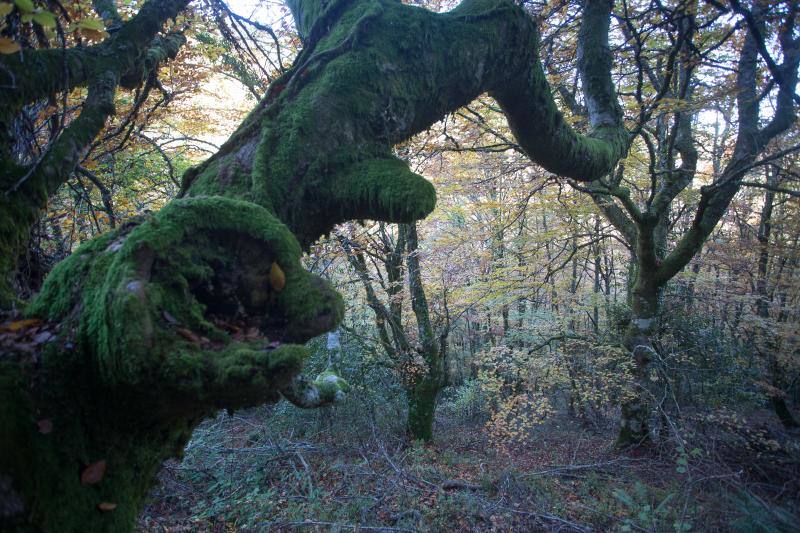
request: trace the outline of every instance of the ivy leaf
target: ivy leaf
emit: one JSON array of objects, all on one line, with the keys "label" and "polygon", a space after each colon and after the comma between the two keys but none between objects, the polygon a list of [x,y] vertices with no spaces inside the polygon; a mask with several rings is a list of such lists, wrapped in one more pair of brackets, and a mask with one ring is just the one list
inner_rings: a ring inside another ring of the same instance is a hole
[{"label": "ivy leaf", "polygon": [[107,464],[105,459],[101,459],[87,466],[81,473],[81,483],[85,485],[97,484],[103,479],[106,469]]}]

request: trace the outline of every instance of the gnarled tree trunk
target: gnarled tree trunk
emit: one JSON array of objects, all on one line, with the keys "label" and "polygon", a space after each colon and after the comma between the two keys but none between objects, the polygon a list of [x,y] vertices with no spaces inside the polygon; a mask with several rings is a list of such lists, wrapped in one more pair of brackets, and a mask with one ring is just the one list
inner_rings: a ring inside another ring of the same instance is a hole
[{"label": "gnarled tree trunk", "polygon": [[[293,0],[290,4],[305,46],[291,70],[279,80],[217,154],[185,175],[182,196],[157,214],[128,223],[82,247],[54,269],[28,313],[45,321],[39,328],[56,337],[31,353],[18,346],[0,357],[0,427],[0,526],[6,530],[129,530],[161,462],[179,453],[194,426],[214,409],[239,407],[277,400],[281,391],[302,406],[314,406],[336,397],[344,385],[325,376],[315,383],[297,377],[307,350],[300,343],[335,326],[342,317],[342,300],[325,282],[301,269],[300,251],[341,221],[365,218],[408,223],[427,215],[436,203],[433,187],[391,154],[391,148],[482,93],[492,92],[508,115],[523,148],[550,170],[579,179],[591,179],[608,172],[625,150],[624,135],[603,123],[590,138],[574,134],[556,109],[535,53],[538,45],[535,25],[518,6],[507,0],[467,0],[450,13],[436,14],[391,0]],[[1,254],[6,267],[18,241],[3,234]],[[231,334],[231,323],[257,328],[258,337]],[[40,209],[19,195],[13,207]],[[15,169],[1,181],[9,184],[26,169]]]}]

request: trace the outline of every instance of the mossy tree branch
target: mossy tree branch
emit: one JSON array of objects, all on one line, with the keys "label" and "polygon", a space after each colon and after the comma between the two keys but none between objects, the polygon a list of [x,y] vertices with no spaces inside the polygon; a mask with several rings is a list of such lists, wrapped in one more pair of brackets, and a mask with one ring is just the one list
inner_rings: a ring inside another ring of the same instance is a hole
[{"label": "mossy tree branch", "polygon": [[[114,110],[114,97],[118,86],[130,88],[137,87],[165,61],[174,58],[186,40],[181,34],[158,35],[167,19],[176,16],[190,0],[172,0],[165,2],[147,2],[135,16],[101,44],[86,48],[26,50],[21,53],[3,57],[0,74],[0,157],[3,167],[0,171],[0,307],[7,307],[12,300],[11,279],[15,273],[17,257],[21,255],[31,228],[49,199],[74,171]],[[23,106],[46,98],[61,90],[69,90],[86,85],[88,90],[80,115],[55,138],[33,162],[13,161],[10,151],[11,124]],[[96,7],[107,10],[114,7],[114,2],[95,2]]]},{"label": "mossy tree branch", "polygon": [[53,94],[87,85],[98,72],[112,70],[122,77],[127,73],[138,70],[140,63],[153,41],[161,32],[166,21],[177,16],[189,4],[190,0],[148,0],[138,13],[102,42],[93,46],[58,49],[25,50],[25,52],[2,57],[0,99],[3,103],[3,109],[19,110],[24,105],[44,99]]},{"label": "mossy tree branch", "polygon": [[[556,107],[537,57],[538,35],[535,24],[518,6],[502,0],[466,0],[451,12],[439,14],[383,0],[344,0],[336,2],[303,1],[291,4],[297,19],[323,21],[319,24],[300,23],[307,35],[306,46],[291,71],[274,85],[261,105],[217,155],[187,175],[184,187],[186,195],[248,190],[249,198],[275,211],[306,246],[337,223],[354,218],[370,218],[406,223],[423,216],[433,208],[433,189],[390,154],[392,145],[428,128],[432,123],[486,91],[498,98],[523,148],[536,161],[553,172],[579,180],[593,180],[611,171],[627,148],[627,135],[619,123],[612,125],[603,114],[590,136],[581,136],[568,125]],[[285,137],[294,137],[304,150],[286,149]],[[606,24],[590,36],[599,39]],[[287,101],[297,104],[286,110]]]},{"label": "mossy tree branch", "polygon": [[27,241],[30,230],[50,197],[67,178],[83,157],[84,151],[101,131],[107,118],[114,112],[114,95],[118,80],[114,72],[105,72],[93,81],[89,87],[87,98],[80,114],[57,138],[39,160],[30,166],[19,166],[7,163],[4,175],[0,175],[0,210],[0,290],[0,306],[11,299],[9,280],[16,269],[16,262]]},{"label": "mossy tree branch", "polygon": [[115,3],[114,0],[92,0],[92,4],[97,14],[103,19],[107,26],[110,26],[114,28],[121,26],[123,22],[120,16]]}]

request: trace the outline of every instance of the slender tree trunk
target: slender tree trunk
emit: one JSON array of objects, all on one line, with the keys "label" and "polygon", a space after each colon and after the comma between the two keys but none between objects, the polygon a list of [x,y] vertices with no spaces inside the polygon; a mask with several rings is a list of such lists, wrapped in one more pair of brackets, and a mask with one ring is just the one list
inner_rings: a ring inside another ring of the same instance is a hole
[{"label": "slender tree trunk", "polygon": [[650,441],[650,431],[649,420],[651,416],[649,368],[653,351],[651,337],[654,333],[660,312],[660,288],[653,283],[649,273],[640,269],[629,296],[629,303],[631,311],[631,320],[626,328],[623,342],[633,357],[633,389],[628,397],[622,401],[621,410],[620,429],[617,441],[618,446],[627,446],[645,444]]},{"label": "slender tree trunk", "polygon": [[409,436],[415,440],[430,441],[433,437],[433,427],[437,398],[442,387],[443,375],[429,375],[407,389],[408,409],[407,425]]},{"label": "slender tree trunk", "polygon": [[447,383],[446,371],[444,366],[448,349],[447,340],[449,325],[436,337],[431,323],[427,298],[422,282],[421,269],[419,259],[419,248],[416,224],[407,225],[408,245],[407,265],[412,308],[416,318],[419,337],[422,347],[422,355],[426,368],[426,374],[414,382],[407,390],[409,412],[407,425],[409,433],[414,439],[428,441],[432,439],[434,417],[438,395]]},{"label": "slender tree trunk", "polygon": [[575,309],[577,301],[576,295],[578,288],[578,268],[577,245],[577,237],[573,236],[571,240],[571,249],[572,253],[570,282],[569,291],[570,298],[569,307],[569,330],[574,332],[576,327],[576,311]]},{"label": "slender tree trunk", "polygon": [[[769,279],[770,247],[770,239],[772,232],[772,220],[775,197],[775,193],[768,189],[765,194],[757,236],[759,244],[756,290],[758,299],[756,304],[757,314],[763,321],[768,321],[770,317],[770,297],[768,289]],[[767,362],[767,366],[773,386],[779,390],[781,383],[781,373],[775,352],[778,348],[773,338],[773,332],[763,330],[756,341],[764,344],[763,348]],[[772,393],[768,395],[770,403],[778,419],[785,428],[795,428],[800,425],[791,413],[784,396]],[[767,174],[766,181],[768,186],[776,187],[779,182],[777,169],[766,167]]]}]

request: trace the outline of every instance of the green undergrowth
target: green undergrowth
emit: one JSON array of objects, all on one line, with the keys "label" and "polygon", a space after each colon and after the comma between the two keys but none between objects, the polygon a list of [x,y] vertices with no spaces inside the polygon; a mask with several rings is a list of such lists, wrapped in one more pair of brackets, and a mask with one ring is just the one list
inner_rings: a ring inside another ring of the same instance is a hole
[{"label": "green undergrowth", "polygon": [[[340,530],[367,528],[413,531],[538,531],[545,530],[654,531],[747,530],[759,519],[784,531],[787,517],[793,518],[792,497],[747,496],[753,488],[744,478],[707,477],[709,472],[721,472],[715,453],[693,444],[686,449],[622,453],[612,447],[614,427],[585,428],[563,412],[552,423],[536,428],[524,442],[509,448],[487,431],[487,404],[471,381],[442,393],[431,443],[409,442],[406,433],[407,405],[399,384],[391,382],[383,368],[365,365],[357,343],[342,343],[347,357],[324,348],[324,338],[309,342],[308,372],[325,372],[329,367],[349,382],[352,389],[345,400],[323,410],[300,410],[285,402],[207,419],[194,433],[182,460],[167,464],[138,523],[141,531],[158,531],[169,528],[203,531]],[[451,415],[462,409],[468,411],[461,417]]]},{"label": "green undergrowth", "polygon": [[[182,462],[171,463],[165,469],[138,524],[143,531],[157,531],[165,527],[209,531],[223,528],[235,531],[298,529],[396,528],[413,531],[530,531],[534,530],[691,531],[717,528],[747,520],[751,512],[735,503],[721,483],[698,488],[669,463],[652,458],[647,464],[630,457],[609,455],[610,447],[593,447],[579,431],[544,434],[530,450],[508,454],[495,447],[479,426],[461,422],[440,428],[432,444],[402,444],[402,436],[387,426],[363,433],[364,421],[350,420],[347,405],[323,413],[291,412],[275,406],[218,417],[203,424],[195,433]],[[554,446],[563,448],[556,457],[543,459],[538,452]]]}]

